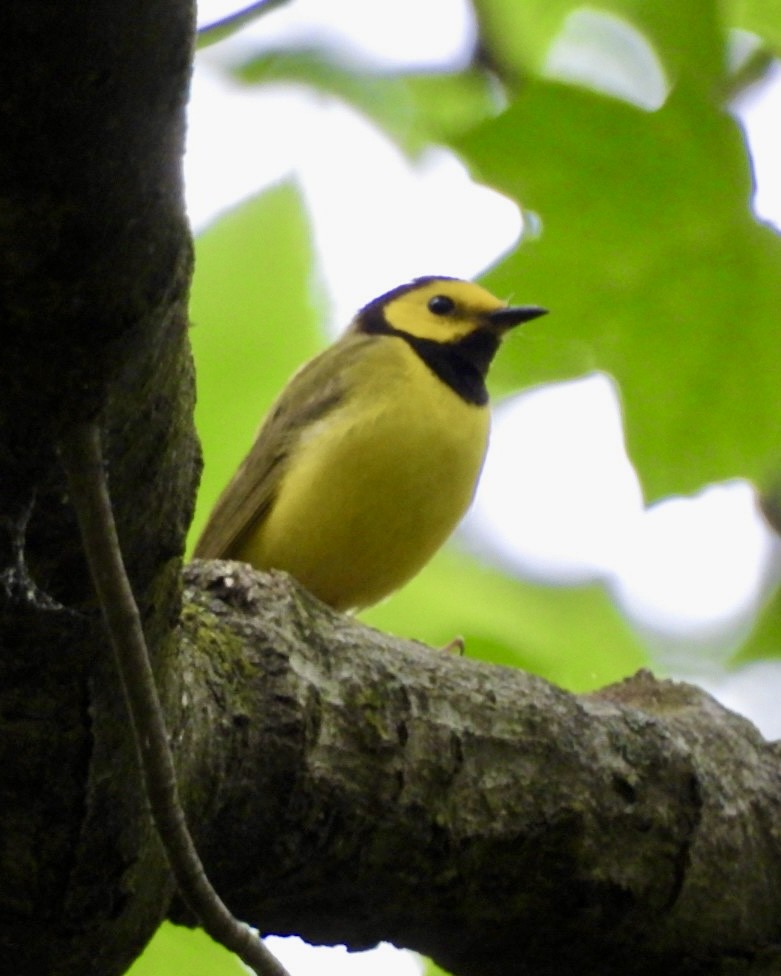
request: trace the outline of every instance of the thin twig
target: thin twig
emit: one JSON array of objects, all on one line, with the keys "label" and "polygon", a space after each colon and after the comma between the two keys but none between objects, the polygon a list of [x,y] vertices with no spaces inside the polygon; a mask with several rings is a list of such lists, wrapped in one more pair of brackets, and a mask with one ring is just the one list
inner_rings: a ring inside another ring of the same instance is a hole
[{"label": "thin twig", "polygon": [[154,822],[182,897],[211,937],[237,955],[260,976],[288,976],[285,969],[250,928],[232,915],[210,884],[187,827],[178,794],[174,764],[138,610],[122,560],[104,467],[100,431],[97,421],[75,425],[60,442],[60,452],[94,586],[97,593],[123,685]]},{"label": "thin twig", "polygon": [[284,4],[288,0],[255,0],[257,1],[217,21],[198,28],[196,38],[196,48],[200,50],[226,39],[261,16]]}]

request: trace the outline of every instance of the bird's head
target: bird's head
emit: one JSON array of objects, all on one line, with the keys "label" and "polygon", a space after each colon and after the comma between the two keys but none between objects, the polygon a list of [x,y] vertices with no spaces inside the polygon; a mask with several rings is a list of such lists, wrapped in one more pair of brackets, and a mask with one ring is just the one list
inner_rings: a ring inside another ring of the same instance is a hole
[{"label": "bird's head", "polygon": [[546,310],[537,306],[511,306],[497,298],[481,286],[468,281],[448,277],[430,276],[415,279],[380,296],[361,309],[351,325],[351,331],[374,333],[397,332],[420,339],[441,343],[457,343],[476,332],[485,332],[499,339],[510,328],[545,314]]}]

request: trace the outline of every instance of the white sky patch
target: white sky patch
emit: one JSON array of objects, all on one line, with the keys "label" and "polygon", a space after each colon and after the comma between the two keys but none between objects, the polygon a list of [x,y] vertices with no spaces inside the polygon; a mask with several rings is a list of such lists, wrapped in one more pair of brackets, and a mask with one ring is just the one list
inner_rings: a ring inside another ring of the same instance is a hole
[{"label": "white sky patch", "polygon": [[623,547],[623,541],[642,515],[642,497],[637,477],[626,456],[616,395],[611,380],[600,373],[583,379],[552,385],[518,395],[495,409],[490,448],[474,509],[468,523],[469,532],[484,536],[489,548],[501,556],[502,561],[557,582],[576,582],[610,574]]},{"label": "white sky patch", "polygon": [[522,224],[517,205],[499,193],[472,180],[463,164],[449,151],[431,148],[415,164],[365,118],[335,99],[316,95],[299,86],[276,86],[258,93],[225,80],[208,68],[198,74],[192,92],[188,149],[185,164],[189,213],[196,231],[222,212],[269,183],[294,174],[302,185],[311,214],[321,269],[331,294],[334,332],[342,330],[359,306],[402,282],[422,274],[444,274],[471,279],[519,240]]},{"label": "white sky patch", "polygon": [[781,64],[776,62],[768,78],[760,85],[754,87],[738,100],[734,107],[734,113],[744,129],[752,158],[755,181],[753,208],[759,218],[771,222],[777,229],[781,228]]},{"label": "white sky patch", "polygon": [[706,625],[708,630],[728,628],[753,606],[771,564],[776,545],[757,509],[753,488],[746,482],[735,482],[710,486],[693,497],[669,499],[651,507],[637,523],[615,565],[615,588],[626,609],[645,627],[682,636],[696,636]]},{"label": "white sky patch", "polygon": [[196,233],[226,210],[292,172],[296,158],[306,150],[300,137],[313,110],[314,97],[300,89],[277,87],[261,90],[235,84],[210,65],[200,64],[193,78],[188,116],[188,133],[184,169],[189,218]]},{"label": "white sky patch", "polygon": [[611,380],[597,373],[585,379],[545,387],[519,395],[496,410],[489,454],[475,504],[464,528],[475,544],[499,557],[504,564],[553,582],[576,582],[597,578],[605,579],[628,614],[647,630],[679,639],[703,639],[722,630],[737,627],[754,606],[773,564],[777,545],[759,513],[752,486],[740,481],[711,486],[692,497],[674,497],[644,509],[640,484],[625,452],[618,402]]},{"label": "white sky patch", "polygon": [[412,952],[399,950],[387,943],[381,943],[377,948],[363,952],[348,952],[344,946],[326,947],[312,946],[297,937],[280,938],[270,936],[264,940],[267,947],[291,973],[315,973],[319,976],[399,976],[422,976],[423,965],[419,956]]},{"label": "white sky patch", "polygon": [[781,687],[781,661],[757,661],[743,666],[737,671],[699,682],[726,707],[751,719],[767,739],[773,741],[781,739],[781,708],[779,708],[779,691]]},{"label": "white sky patch", "polygon": [[460,161],[449,151],[431,149],[414,165],[395,145],[358,114],[334,102],[311,121],[311,131],[319,150],[298,162],[297,172],[314,218],[314,229],[322,270],[332,296],[335,331],[340,331],[361,305],[400,283],[426,273],[472,278],[517,241],[522,228],[518,207],[504,196],[473,181]]},{"label": "white sky patch", "polygon": [[[295,0],[261,17],[230,40],[232,52],[255,53],[261,48],[285,47],[334,49],[343,58],[380,70],[463,66],[468,62],[476,37],[476,26],[469,0],[396,0],[390,5],[350,0]],[[207,25],[245,6],[244,0],[201,0],[198,7],[198,25]]]},{"label": "white sky patch", "polygon": [[619,98],[651,112],[661,107],[667,98],[669,87],[662,65],[653,47],[639,30],[625,19],[608,12],[584,6],[574,11],[566,17],[561,30],[549,49],[543,69],[549,77],[585,86],[597,91]]}]

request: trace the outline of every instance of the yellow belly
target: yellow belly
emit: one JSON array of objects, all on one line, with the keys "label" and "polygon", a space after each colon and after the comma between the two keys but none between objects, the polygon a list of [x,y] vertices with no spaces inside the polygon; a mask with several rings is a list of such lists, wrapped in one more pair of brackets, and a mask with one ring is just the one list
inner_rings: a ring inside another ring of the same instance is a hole
[{"label": "yellow belly", "polygon": [[285,569],[323,601],[341,610],[358,608],[374,604],[415,575],[447,538],[470,505],[482,465],[488,440],[489,409],[468,404],[437,378],[402,340],[391,340],[390,346],[369,355],[351,379],[349,399],[308,430],[297,447],[270,513],[256,529],[245,537],[237,557],[258,567]]}]

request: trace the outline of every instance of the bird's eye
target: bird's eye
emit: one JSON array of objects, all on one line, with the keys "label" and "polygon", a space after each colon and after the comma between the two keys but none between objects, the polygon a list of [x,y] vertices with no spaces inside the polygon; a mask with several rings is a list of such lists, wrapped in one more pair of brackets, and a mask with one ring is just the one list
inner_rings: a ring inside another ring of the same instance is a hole
[{"label": "bird's eye", "polygon": [[436,295],[429,300],[428,304],[428,308],[433,314],[440,315],[449,315],[455,308],[455,302],[449,297],[445,295]]}]

